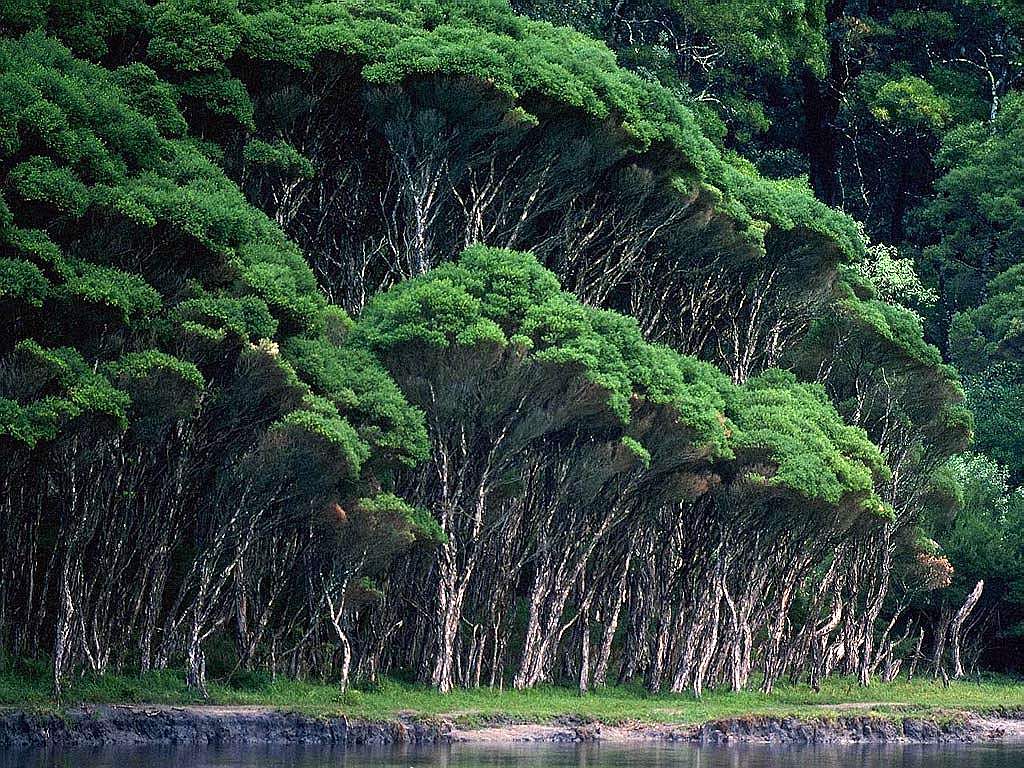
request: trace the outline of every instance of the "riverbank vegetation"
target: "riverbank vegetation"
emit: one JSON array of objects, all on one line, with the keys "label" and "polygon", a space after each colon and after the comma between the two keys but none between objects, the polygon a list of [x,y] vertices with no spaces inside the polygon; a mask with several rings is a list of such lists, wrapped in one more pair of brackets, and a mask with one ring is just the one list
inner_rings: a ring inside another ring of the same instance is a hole
[{"label": "riverbank vegetation", "polygon": [[1018,436],[1021,226],[1019,9],[1007,2],[947,2],[932,14],[905,3],[785,3],[765,14],[743,2],[585,3],[566,17],[564,3],[442,0],[110,0],[64,4],[35,0],[0,9],[0,636],[4,657],[48,666],[51,692],[60,701],[86,679],[158,679],[180,667],[191,697],[217,699],[225,674],[366,687],[402,675],[434,690],[621,686],[700,697],[712,689],[816,690],[837,674],[860,683],[958,679],[1019,660],[1024,554]]},{"label": "riverbank vegetation", "polygon": [[[369,688],[342,691],[335,684],[253,675],[209,681],[206,698],[187,686],[183,670],[165,670],[130,677],[113,674],[79,677],[66,690],[65,705],[110,704],[195,705],[260,707],[323,716],[344,715],[353,718],[384,721],[399,717],[448,719],[467,728],[503,722],[540,723],[575,717],[607,724],[652,723],[699,724],[721,718],[755,716],[793,716],[817,719],[831,714],[956,717],[963,713],[1012,712],[1024,707],[1024,688],[1016,679],[994,675],[944,684],[930,679],[861,686],[855,678],[823,680],[817,692],[805,684],[780,684],[770,695],[754,690],[735,692],[721,689],[709,691],[699,699],[690,694],[649,693],[640,686],[613,686],[582,695],[574,688],[544,685],[528,690],[457,689],[444,695],[429,686],[386,679]],[[55,708],[48,671],[43,664],[34,668],[0,673],[0,707],[13,706],[31,711]]]}]

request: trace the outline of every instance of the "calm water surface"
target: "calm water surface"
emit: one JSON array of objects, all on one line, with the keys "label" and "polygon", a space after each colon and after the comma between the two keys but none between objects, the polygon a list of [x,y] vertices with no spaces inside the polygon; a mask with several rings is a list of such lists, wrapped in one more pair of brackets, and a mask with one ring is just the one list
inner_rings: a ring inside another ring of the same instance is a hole
[{"label": "calm water surface", "polygon": [[459,745],[436,747],[357,748],[302,747],[244,747],[114,748],[57,752],[35,751],[0,751],[0,768],[326,768],[336,766],[346,768],[519,768],[527,766],[545,768],[670,768],[841,768],[1024,768],[1024,745],[985,745],[939,746],[932,745],[812,747],[806,746],[764,746],[696,747],[688,745]]}]

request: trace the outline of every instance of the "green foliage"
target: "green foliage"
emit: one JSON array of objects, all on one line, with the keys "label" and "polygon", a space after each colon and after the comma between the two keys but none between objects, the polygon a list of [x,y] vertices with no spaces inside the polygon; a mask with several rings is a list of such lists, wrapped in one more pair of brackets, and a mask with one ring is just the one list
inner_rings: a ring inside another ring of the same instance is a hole
[{"label": "green foliage", "polygon": [[828,30],[822,3],[786,0],[759,2],[744,0],[654,0],[650,2],[612,2],[608,0],[574,0],[568,3],[549,0],[515,0],[512,7],[532,17],[570,26],[609,41],[623,65],[676,91],[691,106],[706,133],[726,139],[726,133],[749,138],[768,129],[769,120],[756,88],[758,80],[771,81],[805,72],[822,74],[828,66]]},{"label": "green foliage", "polygon": [[[609,311],[590,309],[559,289],[557,280],[530,255],[476,246],[466,250],[458,261],[401,284],[371,300],[352,334],[355,343],[367,346],[397,369],[396,356],[416,355],[425,364],[425,348],[507,349],[515,337],[525,339],[511,348],[523,361],[576,368],[603,392],[608,407],[626,425],[644,404],[666,408],[673,418],[656,429],[669,430],[673,422],[691,430],[691,440],[726,458],[738,453],[740,462],[763,462],[773,466],[770,484],[825,504],[840,505],[853,501],[855,505],[879,514],[885,513],[875,487],[887,478],[888,472],[878,451],[861,429],[846,426],[821,387],[799,384],[791,374],[773,371],[736,388],[715,368],[644,340],[634,320]],[[624,445],[648,463],[652,456],[641,440],[629,436]]]},{"label": "green foliage", "polygon": [[69,347],[47,348],[32,340],[21,340],[14,346],[15,364],[21,368],[22,380],[17,391],[0,396],[0,438],[7,437],[32,448],[42,441],[52,440],[60,431],[88,417],[98,417],[99,421],[118,427],[126,426],[129,398],[126,393],[114,387],[107,378],[93,370],[77,351]]},{"label": "green foliage", "polygon": [[922,209],[921,218],[926,231],[936,234],[936,242],[924,250],[931,278],[943,286],[942,310],[949,313],[968,308],[980,300],[986,284],[999,273],[1015,265],[1024,246],[1024,163],[1019,148],[1024,140],[1024,100],[1013,95],[1007,99],[992,125],[973,123],[953,129],[945,138],[936,160],[944,173],[936,182],[936,197]]},{"label": "green foliage", "polygon": [[417,541],[429,543],[441,543],[446,540],[446,536],[434,518],[424,509],[411,505],[399,497],[391,493],[383,493],[372,497],[360,498],[356,505],[360,513],[376,518],[388,520],[388,527],[400,536],[404,537],[407,543]]},{"label": "green foliage", "polygon": [[798,383],[792,374],[781,371],[771,371],[748,381],[732,403],[728,414],[738,429],[731,442],[740,460],[757,466],[758,462],[767,462],[775,467],[763,480],[767,485],[792,491],[809,501],[839,506],[847,504],[882,517],[888,513],[877,492],[877,486],[889,478],[889,472],[877,448],[862,429],[847,425],[835,410],[821,386]]},{"label": "green foliage", "polygon": [[1009,468],[1016,482],[1024,475],[1024,433],[1020,428],[1020,415],[1024,406],[1024,374],[1017,363],[1007,362],[999,362],[986,366],[977,373],[964,375],[964,382],[968,403],[973,413],[976,427],[975,449]]},{"label": "green foliage", "polygon": [[225,70],[219,70],[215,72],[192,75],[178,85],[178,92],[184,97],[200,104],[213,115],[230,118],[245,128],[255,128],[253,121],[254,108],[248,93],[242,83],[233,77]]},{"label": "green foliage", "polygon": [[140,113],[152,119],[156,127],[162,135],[169,137],[181,137],[187,133],[187,125],[177,106],[178,97],[172,85],[161,80],[154,70],[142,63],[135,62],[114,70],[114,78],[123,91],[130,105]]},{"label": "green foliage", "polygon": [[957,598],[962,599],[980,578],[986,581],[986,604],[999,606],[1006,634],[1019,636],[1024,626],[1024,504],[1024,496],[1019,488],[1011,488],[1008,470],[984,454],[967,453],[950,461],[949,472],[959,487],[960,503],[953,518],[935,521],[936,535],[941,536],[944,551],[954,566],[954,590]]},{"label": "green foliage", "polygon": [[144,0],[79,0],[72,2],[53,2],[49,0],[12,0],[0,4],[0,23],[7,28],[21,31],[45,26],[57,33],[60,37],[76,54],[89,58],[99,58],[109,53],[111,40],[130,32],[145,23],[150,10]]},{"label": "green foliage", "polygon": [[20,259],[2,258],[0,262],[0,300],[19,300],[35,307],[40,307],[51,285],[39,268],[35,265]]},{"label": "green foliage", "polygon": [[819,3],[806,0],[772,0],[766,3],[755,0],[714,0],[708,3],[697,0],[669,0],[667,5],[681,16],[685,24],[697,30],[700,35],[709,38],[731,61],[747,63],[753,62],[783,74],[802,65],[819,72],[823,70],[826,47],[824,38],[825,18]]},{"label": "green foliage", "polygon": [[888,80],[881,84],[867,101],[867,107],[878,122],[896,132],[904,132],[913,134],[926,133],[937,133],[947,126],[950,120],[950,107],[946,100],[939,95],[932,84],[919,77],[908,76],[895,80]]},{"label": "green foliage", "polygon": [[920,310],[927,309],[934,305],[938,298],[937,292],[924,284],[916,269],[912,259],[901,257],[896,247],[880,243],[868,246],[865,257],[856,267],[857,272],[869,283],[875,296],[888,304],[901,306],[918,314]]},{"label": "green foliage", "polygon": [[123,379],[129,381],[141,381],[156,377],[172,376],[197,391],[202,390],[205,385],[204,377],[195,365],[158,350],[146,350],[148,351],[130,353],[108,367],[108,375],[113,379]]},{"label": "green foliage", "polygon": [[624,436],[622,439],[622,444],[643,463],[649,469],[651,462],[651,453],[641,442],[630,436]]},{"label": "green foliage", "polygon": [[[152,63],[192,73],[176,90],[149,67],[139,62],[111,70],[75,58],[66,48],[36,32],[0,42],[0,164],[7,180],[0,226],[2,294],[46,313],[25,316],[48,336],[37,341],[14,339],[10,364],[33,372],[31,382],[2,386],[3,434],[31,447],[101,418],[147,442],[157,439],[175,421],[193,416],[205,390],[223,419],[245,419],[247,398],[267,398],[260,406],[268,421],[277,419],[266,440],[267,465],[286,473],[317,458],[326,484],[360,484],[360,471],[385,472],[390,461],[410,463],[424,456],[423,422],[379,366],[364,353],[354,354],[340,381],[349,396],[313,409],[302,409],[303,392],[313,404],[319,382],[303,383],[276,348],[298,334],[329,356],[339,353],[322,334],[339,335],[346,319],[329,310],[301,253],[266,216],[254,208],[191,138],[178,105],[179,96],[215,102],[204,83],[235,89],[243,123],[248,96],[235,79],[224,79],[222,64],[240,40],[235,6],[165,2],[153,11]],[[301,157],[284,145],[255,144],[249,159],[306,173]]]},{"label": "green foliage", "polygon": [[925,341],[921,319],[915,313],[880,299],[873,298],[864,300],[853,297],[842,301],[840,306],[846,318],[863,332],[868,333],[888,350],[890,359],[902,358],[918,365],[936,368],[942,364],[939,350]]},{"label": "green foliage", "polygon": [[236,51],[241,38],[239,27],[241,18],[236,0],[164,0],[155,7],[151,26],[152,36],[149,45],[149,55],[156,63],[178,70],[198,72],[217,69]]},{"label": "green foliage", "polygon": [[376,360],[363,350],[349,346],[338,347],[317,339],[295,338],[287,343],[284,352],[304,381],[308,381],[314,393],[327,397],[342,413],[351,415],[360,428],[361,435],[380,455],[409,466],[427,457],[427,439],[422,413],[409,406],[396,385]]},{"label": "green foliage", "polygon": [[144,442],[156,443],[168,429],[178,425],[194,415],[202,395],[207,389],[207,382],[197,367],[192,363],[158,350],[149,350],[128,353],[118,360],[105,365],[103,373],[130,398],[129,421],[131,433]]},{"label": "green foliage", "polygon": [[129,325],[158,311],[162,304],[160,294],[140,276],[127,273],[117,268],[85,262],[64,261],[62,270],[64,281],[53,290],[54,296],[72,302],[88,302],[109,306],[120,313],[124,322]]},{"label": "green foliage", "polygon": [[721,413],[723,399],[719,389],[725,378],[711,367],[646,343],[634,321],[616,313],[584,306],[576,297],[561,290],[556,278],[529,254],[475,246],[466,250],[457,262],[438,267],[423,276],[401,283],[370,301],[352,333],[353,343],[369,348],[386,362],[408,351],[421,354],[424,347],[445,350],[455,348],[508,350],[525,363],[578,371],[600,391],[607,407],[624,424],[628,424],[634,409],[643,401],[673,407],[682,423],[695,430],[698,441],[723,446],[723,427],[716,415]]},{"label": "green foliage", "polygon": [[979,306],[955,316],[950,328],[950,345],[952,354],[965,371],[979,372],[992,362],[1002,358],[1019,362],[1024,351],[1024,265],[1017,265],[1004,272],[989,284],[989,297]]},{"label": "green foliage", "polygon": [[1019,264],[1010,268],[989,283],[987,299],[978,306],[955,315],[950,326],[950,353],[957,365],[965,372],[968,396],[977,421],[978,446],[1012,470],[1016,478],[1020,477],[1024,464],[1021,460],[1024,432],[1020,427],[1020,408],[1024,393],[1024,274],[1024,265]]},{"label": "green foliage", "polygon": [[270,143],[258,139],[254,139],[247,143],[243,150],[243,158],[248,164],[257,168],[277,173],[289,178],[304,178],[313,176],[314,169],[310,161],[299,153],[293,146],[282,141]]},{"label": "green foliage", "polygon": [[51,159],[43,157],[35,157],[13,167],[8,177],[8,182],[13,190],[26,201],[45,203],[51,205],[59,212],[79,216],[83,214],[89,202],[88,190],[69,169],[57,167]]},{"label": "green foliage", "polygon": [[[797,356],[799,370],[809,370],[821,365],[834,365],[829,384],[831,393],[845,414],[858,413],[860,422],[875,440],[898,421],[923,451],[943,458],[965,449],[973,434],[973,419],[965,404],[965,395],[957,371],[943,360],[939,350],[925,340],[921,317],[913,310],[875,298],[875,286],[856,273],[844,276],[843,293],[834,307],[834,315],[815,321]],[[864,386],[880,386],[887,391],[864,408]]]},{"label": "green foliage", "polygon": [[[157,5],[149,51],[154,63],[175,70],[181,92],[202,102],[214,112],[248,125],[253,114],[239,82],[230,76],[231,60],[241,54],[254,61],[281,62],[303,70],[330,55],[361,67],[366,83],[396,84],[423,77],[460,77],[486,84],[523,119],[533,121],[552,103],[595,121],[611,120],[621,126],[626,142],[638,151],[671,147],[673,164],[692,190],[700,180],[723,192],[722,211],[745,229],[754,217],[765,216],[767,221],[751,228],[751,243],[768,227],[822,232],[848,259],[858,254],[851,222],[819,204],[806,189],[759,179],[754,191],[747,180],[737,180],[732,159],[723,157],[702,132],[692,114],[672,92],[619,66],[606,46],[578,33],[515,15],[502,0],[468,3],[434,0],[415,3],[325,3],[318,0],[297,0],[247,12],[226,1],[211,5],[190,0],[177,0]],[[718,3],[709,12],[695,4],[689,10],[717,36],[728,36],[736,19],[744,19],[743,48],[773,66],[786,68],[796,56],[819,62],[821,47],[819,10],[787,2],[768,9],[758,2],[738,11],[732,3]],[[771,43],[765,44],[760,30],[772,27]],[[279,155],[274,162],[297,162]]]},{"label": "green foliage", "polygon": [[359,437],[351,423],[346,418],[305,410],[297,410],[290,413],[270,428],[269,439],[273,442],[281,441],[290,457],[294,459],[298,466],[297,473],[319,474],[328,477],[351,481],[358,477],[362,465],[369,456],[369,448]]},{"label": "green foliage", "polygon": [[239,298],[213,295],[201,291],[199,296],[181,301],[174,308],[175,319],[182,323],[200,324],[214,330],[224,330],[246,340],[270,339],[276,335],[278,325],[265,302],[254,296],[247,296]]},{"label": "green foliage", "polygon": [[256,243],[246,245],[239,249],[233,263],[239,274],[239,279],[246,289],[262,299],[279,320],[286,323],[288,330],[311,330],[322,331],[323,315],[325,301],[317,290],[315,280],[297,249],[293,245],[282,243]]}]

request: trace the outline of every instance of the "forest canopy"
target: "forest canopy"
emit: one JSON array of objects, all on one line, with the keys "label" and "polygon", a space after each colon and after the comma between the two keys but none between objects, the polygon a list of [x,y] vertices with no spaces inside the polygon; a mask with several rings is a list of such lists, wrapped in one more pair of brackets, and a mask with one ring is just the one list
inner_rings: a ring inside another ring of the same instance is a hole
[{"label": "forest canopy", "polygon": [[[945,61],[960,34],[1003,45],[1020,20],[1000,5],[946,3],[932,15],[887,4],[872,18],[850,4],[709,2],[573,3],[437,0],[89,0],[77,3],[22,2],[0,8],[0,516],[8,535],[0,547],[0,656],[49,661],[57,698],[74,674],[183,668],[191,688],[240,670],[358,682],[404,674],[435,686],[635,683],[682,692],[856,673],[863,683],[918,668],[959,676],[999,642],[992,623],[1021,609],[1000,599],[1017,577],[1004,572],[967,625],[963,598],[991,569],[970,554],[969,536],[1001,537],[1015,512],[992,517],[986,498],[1016,510],[1019,265],[1013,260],[1021,185],[1012,172],[1019,110],[1012,50],[993,96],[967,82],[977,63]],[[965,451],[975,431],[974,411],[992,493],[977,489]],[[908,34],[927,40],[930,63],[899,43]],[[894,184],[886,147],[904,155]],[[886,54],[869,66],[867,46]]]}]

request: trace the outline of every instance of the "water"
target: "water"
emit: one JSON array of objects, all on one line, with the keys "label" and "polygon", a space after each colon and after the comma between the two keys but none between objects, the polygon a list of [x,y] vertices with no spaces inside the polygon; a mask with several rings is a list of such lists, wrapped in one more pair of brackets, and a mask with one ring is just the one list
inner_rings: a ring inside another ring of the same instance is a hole
[{"label": "water", "polygon": [[939,768],[1024,768],[1024,745],[978,744],[974,745],[748,746],[706,746],[648,744],[578,745],[525,744],[521,745],[461,745],[426,747],[351,748],[309,747],[181,747],[111,748],[57,752],[0,750],[0,768],[399,768],[622,768]]}]

